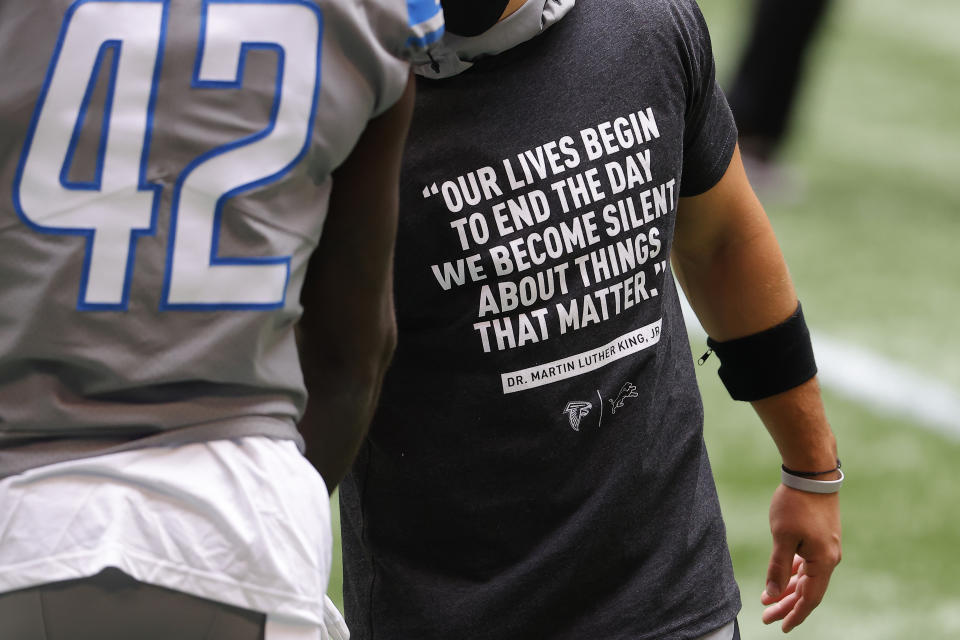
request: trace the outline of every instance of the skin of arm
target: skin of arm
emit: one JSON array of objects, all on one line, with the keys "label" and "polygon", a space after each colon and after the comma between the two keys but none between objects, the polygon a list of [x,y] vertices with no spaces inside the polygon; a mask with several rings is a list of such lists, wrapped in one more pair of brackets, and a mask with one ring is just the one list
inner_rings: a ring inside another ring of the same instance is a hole
[{"label": "skin of arm", "polygon": [[301,297],[304,311],[297,328],[298,347],[308,394],[307,409],[298,427],[306,442],[306,456],[322,475],[330,494],[348,471],[366,434],[380,391],[382,380],[397,342],[392,290],[394,245],[397,226],[401,156],[411,117],[414,94],[412,75],[403,96],[392,108],[370,122],[349,157],[333,172],[334,185],[321,239],[310,260]]},{"label": "skin of arm", "polygon": [[522,6],[526,3],[527,0],[510,0],[504,10],[504,11],[499,20],[501,21],[508,17],[518,10]]},{"label": "skin of arm", "polygon": [[[784,260],[768,218],[748,182],[737,148],[722,180],[702,195],[680,199],[671,261],[678,280],[705,330],[715,340],[724,341],[756,333],[784,322],[796,309],[797,297]],[[771,501],[770,515],[773,549],[761,600],[767,607],[762,617],[765,624],[781,619],[784,633],[801,623],[822,600],[833,570],[841,558],[841,532],[838,494],[815,494],[803,492],[779,485]],[[798,387],[751,403],[776,444],[785,467],[806,471],[834,469],[837,458],[835,439],[825,414],[817,381],[815,377]],[[838,473],[819,475],[818,480],[836,479]]]}]

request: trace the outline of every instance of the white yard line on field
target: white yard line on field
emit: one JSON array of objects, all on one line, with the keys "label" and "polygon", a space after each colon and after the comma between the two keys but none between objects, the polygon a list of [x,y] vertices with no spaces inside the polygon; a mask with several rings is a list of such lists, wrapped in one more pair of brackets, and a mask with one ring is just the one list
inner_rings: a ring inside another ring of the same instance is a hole
[{"label": "white yard line on field", "polygon": [[[960,394],[949,385],[885,358],[876,353],[830,337],[818,332],[811,332],[819,371],[818,376],[823,386],[882,413],[911,419],[921,426],[955,440],[960,439]],[[689,334],[705,340],[705,333],[686,300],[680,296]]]}]

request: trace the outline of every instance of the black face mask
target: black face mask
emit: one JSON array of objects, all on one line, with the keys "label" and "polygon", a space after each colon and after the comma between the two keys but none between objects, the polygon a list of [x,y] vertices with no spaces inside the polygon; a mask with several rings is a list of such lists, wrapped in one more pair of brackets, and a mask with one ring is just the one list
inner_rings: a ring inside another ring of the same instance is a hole
[{"label": "black face mask", "polygon": [[446,30],[457,35],[468,37],[479,35],[496,24],[510,0],[441,0],[446,24]]}]

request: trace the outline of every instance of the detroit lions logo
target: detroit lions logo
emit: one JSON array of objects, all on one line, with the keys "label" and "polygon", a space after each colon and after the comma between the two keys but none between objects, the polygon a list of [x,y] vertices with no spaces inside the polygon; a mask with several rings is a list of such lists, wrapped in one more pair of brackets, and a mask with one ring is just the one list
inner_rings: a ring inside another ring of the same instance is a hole
[{"label": "detroit lions logo", "polygon": [[615,414],[616,410],[623,407],[626,399],[638,397],[636,386],[629,382],[627,382],[622,387],[615,400],[609,400],[612,407],[611,414]]},{"label": "detroit lions logo", "polygon": [[570,425],[575,431],[579,431],[580,420],[588,414],[594,406],[589,402],[581,401],[572,401],[567,403],[563,413],[567,414]]}]

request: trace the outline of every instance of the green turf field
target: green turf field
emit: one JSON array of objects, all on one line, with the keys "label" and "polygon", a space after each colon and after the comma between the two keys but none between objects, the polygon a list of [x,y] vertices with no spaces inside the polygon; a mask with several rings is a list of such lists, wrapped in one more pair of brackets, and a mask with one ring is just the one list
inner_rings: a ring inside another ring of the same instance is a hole
[{"label": "green turf field", "polygon": [[[806,184],[800,199],[766,203],[786,255],[812,329],[871,351],[946,384],[960,396],[960,252],[960,116],[960,3],[955,0],[838,0],[812,58],[793,133],[784,158]],[[790,637],[813,640],[956,640],[960,633],[960,437],[940,436],[899,415],[886,413],[827,388],[825,398],[849,478],[842,494],[845,554],[824,604]],[[744,639],[780,637],[779,629],[762,627],[759,602],[770,545],[766,521],[767,501],[778,480],[777,453],[748,406],[730,402],[717,381],[714,360],[699,371],[707,415],[706,433],[720,490],[735,567],[745,603],[741,618]],[[721,81],[726,80],[737,57],[748,0],[700,0],[713,34]],[[339,603],[340,582],[338,558],[330,592]]]}]

